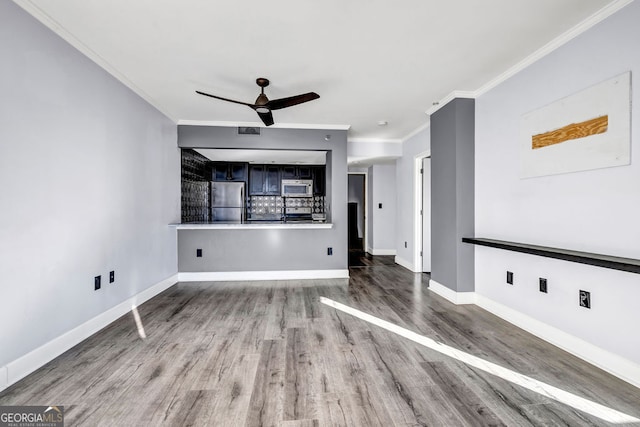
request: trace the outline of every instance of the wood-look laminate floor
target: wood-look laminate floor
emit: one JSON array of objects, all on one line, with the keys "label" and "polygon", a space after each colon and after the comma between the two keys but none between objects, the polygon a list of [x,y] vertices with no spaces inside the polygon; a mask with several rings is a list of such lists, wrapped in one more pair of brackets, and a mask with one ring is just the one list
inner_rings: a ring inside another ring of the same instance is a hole
[{"label": "wood-look laminate floor", "polygon": [[518,426],[540,425],[601,426],[608,422],[417,343],[320,302],[325,297],[430,338],[442,344],[640,419],[640,390],[473,306],[454,306],[428,290],[426,274],[414,274],[382,257],[374,257],[351,269],[351,279],[340,280],[204,283],[179,283],[138,308],[147,339],[140,338],[133,315],[125,316],[0,394],[0,405],[65,405],[65,425],[163,426],[201,425],[206,426],[466,426],[495,425]]}]

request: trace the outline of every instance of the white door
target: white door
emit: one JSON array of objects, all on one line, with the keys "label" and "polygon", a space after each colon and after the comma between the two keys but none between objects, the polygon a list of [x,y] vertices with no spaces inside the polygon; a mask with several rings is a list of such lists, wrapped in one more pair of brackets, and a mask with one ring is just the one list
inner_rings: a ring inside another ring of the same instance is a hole
[{"label": "white door", "polygon": [[422,164],[422,246],[422,272],[431,272],[431,176],[430,172],[431,164],[431,159],[428,157],[423,159]]}]

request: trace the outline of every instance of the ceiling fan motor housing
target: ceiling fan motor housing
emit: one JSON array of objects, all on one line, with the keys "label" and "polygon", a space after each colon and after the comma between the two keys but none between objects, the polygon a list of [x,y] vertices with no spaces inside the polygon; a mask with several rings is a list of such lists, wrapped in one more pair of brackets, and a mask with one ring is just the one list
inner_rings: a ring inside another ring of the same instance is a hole
[{"label": "ceiling fan motor housing", "polygon": [[265,113],[270,111],[270,109],[266,106],[269,101],[268,97],[263,93],[261,93],[257,98],[254,104],[254,108],[257,112],[261,112]]}]

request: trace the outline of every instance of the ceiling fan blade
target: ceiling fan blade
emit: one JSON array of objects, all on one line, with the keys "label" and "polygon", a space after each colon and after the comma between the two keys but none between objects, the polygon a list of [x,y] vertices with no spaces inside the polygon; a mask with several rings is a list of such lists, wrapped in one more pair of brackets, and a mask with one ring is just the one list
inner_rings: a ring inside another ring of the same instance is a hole
[{"label": "ceiling fan blade", "polygon": [[271,110],[276,110],[292,106],[306,102],[314,100],[319,98],[320,96],[314,92],[307,93],[290,97],[272,100],[268,101],[267,105],[265,106]]},{"label": "ceiling fan blade", "polygon": [[266,126],[270,126],[274,124],[274,121],[272,113],[270,111],[265,113],[257,112],[260,118]]},{"label": "ceiling fan blade", "polygon": [[239,104],[248,106],[252,107],[254,105],[252,104],[251,104],[226,98],[221,97],[219,96],[213,95],[199,91],[196,91],[196,93],[209,97],[226,101]]}]

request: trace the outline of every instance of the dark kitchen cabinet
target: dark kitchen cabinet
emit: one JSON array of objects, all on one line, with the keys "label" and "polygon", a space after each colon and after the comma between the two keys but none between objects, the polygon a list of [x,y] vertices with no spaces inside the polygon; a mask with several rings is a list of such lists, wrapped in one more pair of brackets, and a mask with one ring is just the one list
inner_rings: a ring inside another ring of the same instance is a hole
[{"label": "dark kitchen cabinet", "polygon": [[250,195],[280,195],[280,167],[275,165],[249,165],[249,183]]},{"label": "dark kitchen cabinet", "polygon": [[265,174],[264,165],[249,165],[249,195],[263,195],[264,193]]},{"label": "dark kitchen cabinet", "polygon": [[228,168],[228,164],[226,163],[213,163],[211,164],[212,170],[212,180],[215,181],[223,181],[227,180]]},{"label": "dark kitchen cabinet", "polygon": [[281,189],[280,166],[274,166],[266,165],[265,170],[265,193],[268,195],[281,195]]},{"label": "dark kitchen cabinet", "polygon": [[313,183],[313,192],[314,196],[325,196],[326,186],[326,166],[311,166],[311,172]]},{"label": "dark kitchen cabinet", "polygon": [[298,179],[312,179],[312,171],[311,173],[312,168],[309,166],[299,166],[297,167],[298,173]]},{"label": "dark kitchen cabinet", "polygon": [[281,169],[281,175],[282,179],[297,179],[297,170],[296,166],[282,166]]},{"label": "dark kitchen cabinet", "polygon": [[247,174],[248,164],[239,162],[212,162],[212,180],[217,181],[247,181]]},{"label": "dark kitchen cabinet", "polygon": [[302,166],[286,165],[281,167],[281,173],[282,179],[312,179],[312,166]]}]

